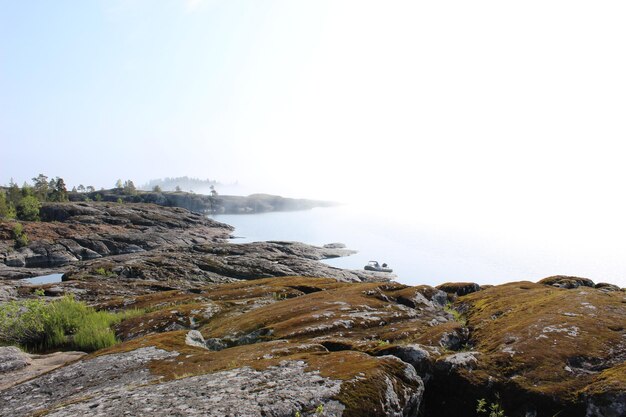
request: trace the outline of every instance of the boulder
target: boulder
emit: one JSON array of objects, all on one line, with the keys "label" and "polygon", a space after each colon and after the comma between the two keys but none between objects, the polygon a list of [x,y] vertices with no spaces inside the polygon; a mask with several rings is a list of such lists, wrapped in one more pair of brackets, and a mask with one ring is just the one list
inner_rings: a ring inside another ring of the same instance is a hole
[{"label": "boulder", "polygon": [[0,347],[0,374],[3,374],[16,371],[30,365],[31,361],[29,355],[21,351],[19,348],[10,346],[11,347]]},{"label": "boulder", "polygon": [[594,288],[594,282],[588,278],[584,278],[571,276],[558,275],[545,278],[537,282],[540,284],[548,285],[560,288],[572,289],[577,288],[581,286]]}]

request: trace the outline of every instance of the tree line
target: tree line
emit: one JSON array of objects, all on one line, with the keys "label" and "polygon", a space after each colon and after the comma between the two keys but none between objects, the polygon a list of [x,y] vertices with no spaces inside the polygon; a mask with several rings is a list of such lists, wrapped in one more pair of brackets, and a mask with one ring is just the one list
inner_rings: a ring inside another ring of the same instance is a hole
[{"label": "tree line", "polygon": [[0,218],[15,218],[27,221],[34,221],[39,220],[39,212],[42,202],[50,201],[61,202],[68,201],[68,193],[65,182],[63,178],[57,177],[50,179],[42,173],[32,179],[32,184],[26,183],[20,188],[11,178],[8,188],[4,190],[0,190]]}]

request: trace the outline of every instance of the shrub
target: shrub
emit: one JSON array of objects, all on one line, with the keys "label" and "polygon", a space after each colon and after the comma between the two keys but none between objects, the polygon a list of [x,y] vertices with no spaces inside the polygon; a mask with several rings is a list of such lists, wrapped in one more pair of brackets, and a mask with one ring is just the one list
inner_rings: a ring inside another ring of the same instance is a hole
[{"label": "shrub", "polygon": [[18,248],[23,247],[28,245],[29,241],[28,237],[25,233],[23,229],[23,225],[20,223],[16,223],[13,227],[13,235],[15,242],[15,247]]},{"label": "shrub", "polygon": [[0,305],[0,344],[20,345],[30,351],[47,351],[60,348],[93,351],[113,345],[117,342],[115,335],[111,327],[126,318],[133,317],[143,312],[135,310],[119,313],[114,313],[103,311],[97,311],[82,302],[75,300],[72,295],[67,295],[62,298],[48,303],[42,298],[18,301],[13,301]]},{"label": "shrub", "polygon": [[20,220],[31,221],[38,221],[41,204],[37,198],[31,195],[27,195],[26,197],[22,198],[17,207],[17,216]]},{"label": "shrub", "polygon": [[38,299],[22,301],[11,301],[0,305],[0,340],[1,344],[31,346],[38,343],[46,330],[45,326],[45,322],[49,314],[46,303],[42,299]]},{"label": "shrub", "polygon": [[95,274],[103,276],[113,276],[116,274],[110,270],[103,267],[99,267],[94,270],[94,272]]}]

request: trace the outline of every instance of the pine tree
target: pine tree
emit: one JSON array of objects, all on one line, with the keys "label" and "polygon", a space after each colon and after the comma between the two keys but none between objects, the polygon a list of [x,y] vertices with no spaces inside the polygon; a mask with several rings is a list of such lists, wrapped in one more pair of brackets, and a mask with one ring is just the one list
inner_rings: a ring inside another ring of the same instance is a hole
[{"label": "pine tree", "polygon": [[40,174],[36,177],[32,178],[34,187],[33,185],[34,196],[40,201],[46,201],[47,199],[50,188],[48,180],[48,177],[43,174]]}]

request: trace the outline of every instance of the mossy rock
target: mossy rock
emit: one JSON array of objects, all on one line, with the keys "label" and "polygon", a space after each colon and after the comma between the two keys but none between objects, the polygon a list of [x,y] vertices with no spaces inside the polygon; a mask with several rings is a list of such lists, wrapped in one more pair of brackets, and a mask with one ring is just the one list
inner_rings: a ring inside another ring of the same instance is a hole
[{"label": "mossy rock", "polygon": [[438,285],[436,288],[449,294],[457,296],[461,296],[469,294],[481,290],[480,284],[469,282],[449,282]]},{"label": "mossy rock", "polygon": [[593,281],[587,278],[584,278],[572,276],[566,276],[558,275],[545,278],[537,282],[540,284],[554,286],[560,288],[574,289],[582,286],[589,287],[593,288],[595,286]]},{"label": "mossy rock", "polygon": [[456,387],[469,386],[473,395],[487,394],[499,389],[503,402],[513,410],[522,410],[521,397],[531,404],[541,405],[541,412],[568,410],[566,415],[583,415],[586,404],[582,393],[595,393],[593,387],[604,381],[618,384],[624,359],[626,332],[625,328],[626,306],[622,293],[606,292],[585,286],[574,289],[565,289],[527,282],[520,282],[497,286],[459,298],[457,302],[465,306],[468,326],[471,330],[470,339],[473,348],[482,354],[473,370],[459,369],[447,381]]}]

